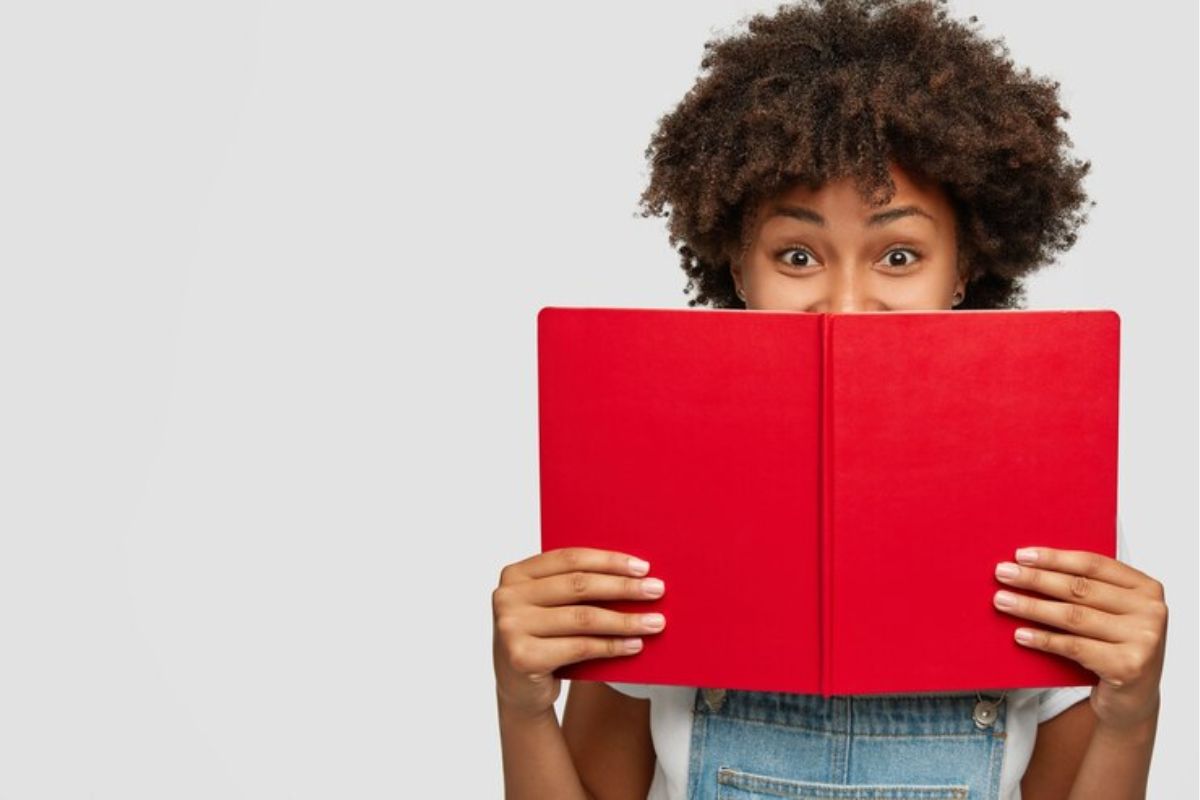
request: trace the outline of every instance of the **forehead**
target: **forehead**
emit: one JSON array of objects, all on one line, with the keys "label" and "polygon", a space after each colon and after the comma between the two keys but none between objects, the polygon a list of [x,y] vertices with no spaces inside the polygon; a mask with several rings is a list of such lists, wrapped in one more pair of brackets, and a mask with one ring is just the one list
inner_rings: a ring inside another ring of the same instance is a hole
[{"label": "forehead", "polygon": [[818,212],[822,217],[847,221],[856,220],[863,223],[882,209],[904,206],[916,206],[929,215],[934,223],[953,222],[954,213],[945,191],[934,182],[924,180],[894,164],[889,166],[889,173],[897,189],[889,202],[881,206],[873,206],[859,194],[852,178],[842,178],[814,188],[803,184],[797,184],[760,203],[756,217],[760,225],[774,219],[787,219],[774,214],[780,207],[804,207]]}]

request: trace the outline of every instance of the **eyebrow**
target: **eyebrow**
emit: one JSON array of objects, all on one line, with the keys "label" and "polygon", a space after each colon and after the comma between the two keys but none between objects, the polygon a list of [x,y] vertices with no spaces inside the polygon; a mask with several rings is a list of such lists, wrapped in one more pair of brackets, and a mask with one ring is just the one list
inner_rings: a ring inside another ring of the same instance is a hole
[{"label": "eyebrow", "polygon": [[[923,216],[934,221],[931,215],[916,205],[909,205],[886,210],[872,215],[867,222],[867,227],[879,227],[899,219],[912,216]],[[808,208],[800,206],[780,206],[774,209],[772,216],[788,216],[799,220],[811,222],[821,227],[826,227],[826,220],[816,212]]]}]

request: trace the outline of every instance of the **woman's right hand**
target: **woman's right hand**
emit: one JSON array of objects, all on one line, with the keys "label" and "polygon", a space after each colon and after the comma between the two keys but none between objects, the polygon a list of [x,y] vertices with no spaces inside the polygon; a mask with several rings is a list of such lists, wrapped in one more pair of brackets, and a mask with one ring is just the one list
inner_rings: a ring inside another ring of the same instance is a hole
[{"label": "woman's right hand", "polygon": [[552,708],[562,684],[552,673],[562,665],[595,658],[627,656],[641,651],[641,636],[660,632],[666,624],[662,614],[623,613],[584,603],[594,600],[652,600],[661,597],[665,588],[660,579],[644,577],[650,565],[623,553],[592,548],[572,547],[548,551],[505,566],[492,596],[494,665],[499,703],[506,711],[534,717]]}]

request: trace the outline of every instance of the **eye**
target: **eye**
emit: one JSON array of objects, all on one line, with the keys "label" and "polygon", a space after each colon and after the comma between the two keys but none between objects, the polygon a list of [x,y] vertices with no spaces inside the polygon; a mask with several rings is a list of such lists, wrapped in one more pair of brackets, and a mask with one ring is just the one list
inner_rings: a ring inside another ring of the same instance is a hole
[{"label": "eye", "polygon": [[815,262],[815,258],[807,249],[800,247],[789,247],[776,253],[777,258],[781,258],[788,267],[801,268],[809,266]]},{"label": "eye", "polygon": [[885,262],[889,267],[898,268],[904,268],[910,266],[920,258],[920,254],[916,251],[909,248],[894,248],[888,252],[885,258]]}]

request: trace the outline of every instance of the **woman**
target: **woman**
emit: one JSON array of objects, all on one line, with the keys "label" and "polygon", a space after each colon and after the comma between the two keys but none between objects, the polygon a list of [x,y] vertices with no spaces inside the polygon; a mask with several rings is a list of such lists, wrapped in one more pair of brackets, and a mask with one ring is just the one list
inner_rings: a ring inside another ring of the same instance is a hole
[{"label": "woman", "polygon": [[[1086,198],[1081,185],[1089,165],[1069,159],[1056,85],[1014,69],[1000,43],[986,41],[932,3],[836,0],[803,4],[750,20],[748,32],[709,43],[699,82],[660,124],[647,153],[653,171],[642,199],[644,215],[666,215],[695,305],[814,312],[1021,308],[1021,279],[1073,244]],[[1017,631],[1017,643],[1077,661],[1098,676],[1096,686],[1011,691],[990,700],[956,693],[845,698],[572,682],[561,728],[552,707],[561,687],[550,673],[560,665],[590,658],[635,657],[642,639],[664,629],[662,615],[621,614],[589,602],[659,597],[668,589],[631,555],[584,548],[546,552],[504,567],[493,598],[495,664],[507,797],[686,798],[817,797],[1125,798],[1144,796],[1158,713],[1167,613],[1161,583],[1118,559],[1033,544],[996,567],[996,608],[1029,623]],[[751,756],[770,767],[755,775],[723,768]],[[886,726],[886,734],[870,734],[872,720]]]}]

